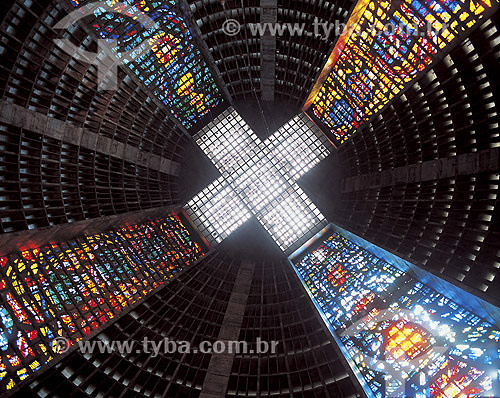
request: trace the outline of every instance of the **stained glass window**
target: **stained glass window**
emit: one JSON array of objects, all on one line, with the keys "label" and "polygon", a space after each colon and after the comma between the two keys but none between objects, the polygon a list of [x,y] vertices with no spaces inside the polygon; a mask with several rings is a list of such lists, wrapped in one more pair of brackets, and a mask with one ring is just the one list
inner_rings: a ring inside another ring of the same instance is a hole
[{"label": "stained glass window", "polygon": [[116,230],[45,247],[19,252],[8,257],[0,257],[0,391],[11,389],[20,381],[26,378],[51,361],[58,355],[58,347],[53,344],[54,338],[62,336],[72,345],[111,320],[126,307],[142,299],[178,272],[193,263],[203,255],[203,250],[192,238],[179,217],[173,214],[159,220],[139,225],[129,225]]},{"label": "stained glass window", "polygon": [[377,398],[392,397],[428,397],[451,398],[459,397],[500,396],[500,331],[499,327],[418,280],[408,269],[404,271],[353,242],[338,232],[333,232],[318,247],[293,261],[295,269],[366,391],[368,396]]},{"label": "stained glass window", "polygon": [[448,47],[453,40],[475,25],[495,8],[497,0],[474,1],[470,0],[415,0],[389,1],[359,0],[343,34],[339,39],[322,74],[308,100],[306,106],[330,131],[338,144],[342,144],[355,132],[358,127],[379,111],[420,73],[435,60],[439,52]]},{"label": "stained glass window", "polygon": [[[160,1],[146,0],[125,0],[121,2],[113,0],[107,0],[108,10],[98,6],[90,15],[88,11],[82,10],[91,21],[92,26],[102,38],[112,42],[113,55],[120,59],[126,51],[133,56],[133,61],[126,63],[127,67],[162,101],[167,105],[177,119],[188,129],[211,110],[222,102],[222,97],[213,77],[197,46],[180,10],[178,2],[171,0]],[[92,3],[85,0],[71,0],[74,7],[78,8]],[[155,23],[153,27],[148,25],[149,20]],[[148,19],[140,19],[145,15]]]}]

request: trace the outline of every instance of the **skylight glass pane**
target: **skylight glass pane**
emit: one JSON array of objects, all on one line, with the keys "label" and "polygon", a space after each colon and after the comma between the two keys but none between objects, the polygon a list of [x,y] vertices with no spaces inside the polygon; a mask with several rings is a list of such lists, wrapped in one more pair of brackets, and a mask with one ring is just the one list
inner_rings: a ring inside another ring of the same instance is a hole
[{"label": "skylight glass pane", "polygon": [[245,171],[237,176],[232,185],[241,198],[254,213],[258,212],[271,201],[286,190],[288,186],[286,181],[265,155],[262,152],[259,159],[253,160],[247,163],[247,166],[239,170]]},{"label": "skylight glass pane", "polygon": [[289,190],[285,194],[269,204],[266,208],[257,215],[257,217],[264,227],[270,234],[283,251],[290,251],[299,246],[320,231],[327,223],[323,215],[300,188],[295,185]]},{"label": "skylight glass pane", "polygon": [[251,214],[240,199],[222,177],[221,177],[198,194],[186,204],[186,211],[201,232],[207,239],[211,243],[219,243],[223,240],[250,218]]},{"label": "skylight glass pane", "polygon": [[[247,213],[239,210],[223,211],[229,199],[232,207],[246,208],[257,217],[282,250],[287,251],[297,244],[301,244],[321,229],[326,223],[324,217],[294,181],[329,154],[328,142],[305,114],[298,115],[287,123],[265,142],[260,140],[236,111],[229,108],[199,132],[195,139],[201,148],[222,174],[219,183],[225,189],[223,193],[213,193],[202,195],[205,190],[188,204],[192,213],[194,205],[197,219],[196,223],[210,235],[217,244],[249,217]],[[245,217],[243,221],[232,218],[241,213]],[[236,195],[240,200],[239,204]]]},{"label": "skylight glass pane", "polygon": [[234,177],[234,173],[241,173],[248,167],[248,163],[257,156],[260,151],[259,144],[259,139],[237,112],[230,108],[219,116],[211,123],[201,130],[199,134],[195,137],[196,142],[223,175],[227,177]]},{"label": "skylight glass pane", "polygon": [[325,137],[308,117],[303,112],[292,119],[284,125],[265,142],[265,146],[268,146],[271,153],[271,157],[277,161],[280,172],[285,173],[291,180],[296,180],[306,173],[322,160],[328,156],[330,152],[331,145]]}]

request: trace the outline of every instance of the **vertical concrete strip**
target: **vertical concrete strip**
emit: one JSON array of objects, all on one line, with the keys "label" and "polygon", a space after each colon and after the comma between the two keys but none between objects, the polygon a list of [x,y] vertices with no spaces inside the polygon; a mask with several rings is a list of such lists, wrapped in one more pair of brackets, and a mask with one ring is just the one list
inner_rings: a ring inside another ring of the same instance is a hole
[{"label": "vertical concrete strip", "polygon": [[[271,34],[271,30],[267,28],[264,35],[261,38],[261,91],[262,93],[261,98],[265,101],[274,101],[276,68],[276,34]],[[277,0],[260,0],[261,10],[261,24],[271,24],[274,26],[277,22]]]},{"label": "vertical concrete strip", "polygon": [[[241,326],[252,281],[255,265],[253,262],[242,261],[234,285],[218,337],[218,340],[226,342],[238,340]],[[233,363],[234,353],[231,353],[227,352],[212,355],[201,392],[200,398],[220,398],[225,396]]]},{"label": "vertical concrete strip", "polygon": [[66,143],[75,145],[110,156],[171,175],[178,176],[180,171],[180,167],[179,163],[173,161],[159,156],[149,152],[145,152],[136,147],[120,142],[93,132],[86,128],[82,128],[47,116],[12,103],[4,101],[0,103],[0,121],[16,127],[22,128]]}]

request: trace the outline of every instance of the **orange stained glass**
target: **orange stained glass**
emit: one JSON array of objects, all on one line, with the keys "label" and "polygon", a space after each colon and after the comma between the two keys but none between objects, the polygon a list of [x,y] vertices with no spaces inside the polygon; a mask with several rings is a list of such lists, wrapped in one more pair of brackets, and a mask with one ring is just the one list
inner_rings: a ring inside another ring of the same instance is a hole
[{"label": "orange stained glass", "polygon": [[350,276],[345,268],[343,268],[341,264],[336,264],[331,270],[329,274],[328,275],[328,280],[333,283],[335,287],[339,286],[345,283],[346,281]]},{"label": "orange stained glass", "polygon": [[460,361],[457,361],[453,364],[446,360],[441,367],[441,374],[430,387],[430,393],[432,398],[454,398],[465,397],[469,398],[481,396],[482,389],[471,387],[472,382],[482,376],[484,372],[479,370]]},{"label": "orange stained glass", "polygon": [[401,360],[412,360],[418,357],[428,350],[431,346],[430,333],[419,325],[415,324],[403,319],[394,322],[385,330],[384,339],[386,354],[386,359]]},{"label": "orange stained glass", "polygon": [[317,119],[331,135],[336,144],[342,144],[363,124],[380,111],[421,73],[436,60],[444,49],[450,49],[452,42],[498,8],[498,0],[414,0],[388,1],[360,0],[355,9],[304,106],[304,111],[309,110],[309,115]]}]

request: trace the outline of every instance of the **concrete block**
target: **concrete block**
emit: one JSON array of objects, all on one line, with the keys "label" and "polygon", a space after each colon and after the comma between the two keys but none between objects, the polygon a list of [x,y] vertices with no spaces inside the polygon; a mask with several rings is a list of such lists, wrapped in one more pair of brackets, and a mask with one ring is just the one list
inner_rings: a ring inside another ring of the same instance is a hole
[{"label": "concrete block", "polygon": [[422,181],[426,181],[435,180],[439,174],[440,174],[441,170],[440,164],[436,161],[432,160],[434,161],[431,161],[423,162],[421,166],[421,175]]},{"label": "concrete block", "polygon": [[422,165],[418,164],[416,165],[412,165],[408,166],[408,183],[412,183],[421,181],[421,166]]},{"label": "concrete block", "polygon": [[151,154],[148,160],[148,167],[152,169],[159,170],[161,165],[161,159],[159,156],[152,154]]},{"label": "concrete block", "polygon": [[82,137],[83,132],[83,128],[77,127],[66,123],[64,127],[64,142],[80,146],[80,142]]},{"label": "concrete block", "polygon": [[111,150],[112,140],[106,137],[102,136],[98,136],[96,147],[96,151],[99,152],[109,155]]},{"label": "concrete block", "polygon": [[222,380],[228,377],[230,373],[233,362],[233,354],[224,355],[226,354],[216,354],[212,356],[209,367],[213,374],[214,375],[218,376],[219,379]]},{"label": "concrete block", "polygon": [[82,135],[80,145],[85,148],[91,150],[95,152],[98,139],[98,135],[97,134],[90,131],[91,130],[84,129],[82,133]]},{"label": "concrete block", "polygon": [[28,110],[24,110],[24,112],[18,109],[16,109],[16,120],[18,120],[22,128],[31,131],[35,132],[36,121],[34,120],[34,116],[31,111],[30,113]]},{"label": "concrete block", "polygon": [[451,157],[444,159],[440,159],[441,165],[441,174],[439,178],[447,178],[454,177],[456,174],[456,164],[457,160],[456,157]]},{"label": "concrete block", "polygon": [[397,184],[407,183],[408,179],[408,175],[406,167],[401,167],[394,169],[394,183]]},{"label": "concrete block", "polygon": [[260,2],[260,6],[263,8],[276,8],[277,6],[277,0],[261,0]]},{"label": "concrete block", "polygon": [[210,393],[202,391],[199,397],[202,398],[221,398],[219,394]]},{"label": "concrete block", "polygon": [[15,111],[14,104],[13,104],[6,102],[2,102],[0,106],[0,120],[1,120],[8,123],[13,123],[10,121],[14,120]]},{"label": "concrete block", "polygon": [[219,397],[223,397],[227,389],[228,377],[224,377],[219,375],[216,375],[210,372],[210,367],[206,377],[207,383],[204,383],[203,390],[209,393],[216,394],[220,394]]},{"label": "concrete block", "polygon": [[147,167],[148,166],[149,158],[151,155],[150,153],[146,153],[141,151],[138,151],[137,158],[136,163],[137,161],[137,164]]},{"label": "concrete block", "polygon": [[64,138],[64,123],[56,119],[49,117],[48,118],[45,132],[45,136],[46,135],[52,138],[62,141]]},{"label": "concrete block", "polygon": [[246,305],[248,294],[246,294],[239,292],[234,292],[231,294],[230,301],[231,302],[237,303],[239,304]]},{"label": "concrete block", "polygon": [[240,327],[233,326],[227,325],[223,325],[220,330],[219,332],[218,339],[220,340],[224,340],[235,341],[239,338]]},{"label": "concrete block", "polygon": [[135,162],[137,158],[138,149],[137,148],[130,145],[126,145],[124,149],[123,155],[123,159],[133,163],[135,163]]},{"label": "concrete block", "polygon": [[123,158],[123,154],[125,149],[125,144],[117,141],[115,140],[111,140],[110,149],[110,150],[109,154],[112,156],[117,157],[121,159]]}]

